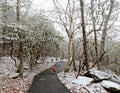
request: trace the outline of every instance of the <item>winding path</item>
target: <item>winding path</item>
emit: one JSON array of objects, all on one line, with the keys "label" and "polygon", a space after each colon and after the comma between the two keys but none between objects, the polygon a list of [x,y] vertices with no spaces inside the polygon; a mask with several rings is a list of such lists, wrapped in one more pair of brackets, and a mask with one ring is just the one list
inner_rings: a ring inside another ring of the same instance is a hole
[{"label": "winding path", "polygon": [[[57,77],[56,75],[51,74],[50,69],[49,69],[47,70],[46,70],[43,72],[39,74],[34,77],[33,82],[28,92],[31,93],[70,93],[70,92],[60,81]],[[65,64],[65,62],[58,62],[56,65],[57,69],[57,73],[61,72],[62,71],[63,71]]]}]

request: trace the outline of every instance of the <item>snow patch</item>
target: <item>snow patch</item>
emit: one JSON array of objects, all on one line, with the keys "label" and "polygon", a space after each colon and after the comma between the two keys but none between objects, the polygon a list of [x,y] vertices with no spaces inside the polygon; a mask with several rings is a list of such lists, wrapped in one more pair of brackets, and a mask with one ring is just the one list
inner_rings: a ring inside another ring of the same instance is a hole
[{"label": "snow patch", "polygon": [[76,80],[75,75],[75,73],[73,71],[69,71],[71,72],[65,74],[64,72],[58,73],[57,75],[58,77],[65,86],[69,89],[71,93],[110,93],[106,91],[101,85],[102,84],[96,83],[92,83],[92,82],[94,79],[84,76],[79,76]]},{"label": "snow patch", "polygon": [[101,82],[101,84],[104,88],[109,89],[113,89],[117,91],[120,91],[120,84],[110,81],[105,80]]},{"label": "snow patch", "polygon": [[98,69],[94,68],[90,70],[87,72],[87,73],[91,75],[92,75],[92,76],[95,80],[99,80],[110,79],[110,75],[105,72],[97,70]]},{"label": "snow patch", "polygon": [[83,76],[79,76],[78,78],[72,81],[72,83],[73,83],[83,86],[83,85],[86,86],[91,84],[94,80],[95,79]]}]

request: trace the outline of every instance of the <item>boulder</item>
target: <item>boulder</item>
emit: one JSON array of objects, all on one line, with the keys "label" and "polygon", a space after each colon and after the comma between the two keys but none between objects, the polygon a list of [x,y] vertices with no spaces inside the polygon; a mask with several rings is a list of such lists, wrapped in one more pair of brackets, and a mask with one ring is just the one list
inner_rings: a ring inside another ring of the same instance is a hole
[{"label": "boulder", "polygon": [[94,79],[87,77],[83,76],[79,76],[78,78],[72,81],[72,83],[79,85],[84,86],[90,85],[94,80]]},{"label": "boulder", "polygon": [[110,75],[105,72],[97,70],[98,69],[94,68],[84,73],[84,77],[85,76],[89,77],[94,78],[95,81],[98,81],[107,80],[111,78]]},{"label": "boulder", "polygon": [[108,93],[108,91],[102,87],[100,83],[92,83],[89,87],[88,85],[88,89],[91,90],[90,93]]},{"label": "boulder", "polygon": [[120,84],[110,81],[106,80],[103,80],[101,83],[102,87],[103,87],[108,90],[112,93],[120,93]]},{"label": "boulder", "polygon": [[107,70],[109,71],[105,72],[109,74],[111,78],[110,77],[110,81],[116,82],[116,83],[120,84],[120,77],[115,74],[115,73],[110,70]]},{"label": "boulder", "polygon": [[19,74],[20,73],[13,73],[8,76],[10,78],[17,78]]}]

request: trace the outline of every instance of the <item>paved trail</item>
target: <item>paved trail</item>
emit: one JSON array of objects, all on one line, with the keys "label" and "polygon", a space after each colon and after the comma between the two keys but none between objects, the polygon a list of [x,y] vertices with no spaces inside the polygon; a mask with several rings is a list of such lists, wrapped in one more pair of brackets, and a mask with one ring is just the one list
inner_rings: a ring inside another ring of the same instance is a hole
[{"label": "paved trail", "polygon": [[[29,90],[29,93],[70,93],[70,92],[60,81],[57,77],[56,75],[51,74],[50,69],[47,70],[35,76],[33,81],[32,85]],[[63,71],[65,64],[65,62],[60,62],[56,64],[57,68],[57,73],[58,73],[62,71]]]}]

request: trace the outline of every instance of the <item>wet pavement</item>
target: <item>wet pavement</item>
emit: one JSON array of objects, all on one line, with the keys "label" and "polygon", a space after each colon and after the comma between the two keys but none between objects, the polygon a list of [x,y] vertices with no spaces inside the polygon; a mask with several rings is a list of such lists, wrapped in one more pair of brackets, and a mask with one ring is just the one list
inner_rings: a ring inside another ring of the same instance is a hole
[{"label": "wet pavement", "polygon": [[[70,93],[70,92],[60,81],[55,74],[51,74],[51,72],[49,68],[48,70],[46,70],[39,74],[34,77],[32,84],[28,92],[29,93]],[[65,62],[58,62],[56,65],[57,69],[57,73],[62,72],[63,71],[66,64]]]}]

